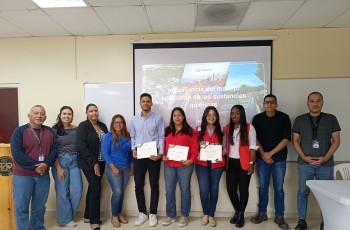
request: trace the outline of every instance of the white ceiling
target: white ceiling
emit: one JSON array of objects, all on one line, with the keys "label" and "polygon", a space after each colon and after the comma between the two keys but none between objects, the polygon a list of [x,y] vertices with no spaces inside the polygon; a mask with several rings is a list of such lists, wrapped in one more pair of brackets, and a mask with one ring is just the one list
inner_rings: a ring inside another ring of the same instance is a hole
[{"label": "white ceiling", "polygon": [[0,0],[0,38],[15,37],[64,36],[85,35],[138,34],[170,33],[193,32],[199,31],[258,30],[292,28],[317,28],[340,27],[350,27],[350,0],[84,0],[88,7],[80,8],[71,8],[41,9],[30,0]]}]

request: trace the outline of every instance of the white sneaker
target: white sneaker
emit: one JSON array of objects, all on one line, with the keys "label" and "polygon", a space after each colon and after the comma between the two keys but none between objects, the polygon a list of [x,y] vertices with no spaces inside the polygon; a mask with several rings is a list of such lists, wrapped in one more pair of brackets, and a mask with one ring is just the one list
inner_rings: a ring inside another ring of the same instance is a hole
[{"label": "white sneaker", "polygon": [[68,227],[76,227],[77,225],[77,223],[72,220],[73,221],[71,221],[65,225],[63,226]]},{"label": "white sneaker", "polygon": [[154,214],[150,214],[149,217],[149,223],[150,227],[155,227],[156,226],[158,221],[157,220],[157,216]]},{"label": "white sneaker", "polygon": [[165,217],[167,218],[163,220],[162,223],[163,226],[167,226],[175,222],[176,219],[173,217]]},{"label": "white sneaker", "polygon": [[140,213],[134,224],[135,226],[139,226],[141,225],[148,220],[148,216],[146,214],[142,213]]},{"label": "white sneaker", "polygon": [[189,222],[189,218],[187,217],[181,216],[181,217],[178,223],[178,227],[183,227],[187,226]]}]

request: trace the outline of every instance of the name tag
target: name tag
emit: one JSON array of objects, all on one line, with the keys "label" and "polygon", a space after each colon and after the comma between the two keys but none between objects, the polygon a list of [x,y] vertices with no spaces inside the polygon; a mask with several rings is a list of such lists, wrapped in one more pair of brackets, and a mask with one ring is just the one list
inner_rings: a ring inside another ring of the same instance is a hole
[{"label": "name tag", "polygon": [[312,144],[312,148],[317,149],[319,149],[319,141],[320,140],[317,139],[313,140]]},{"label": "name tag", "polygon": [[39,153],[39,162],[43,162],[45,160],[44,155],[45,154]]}]

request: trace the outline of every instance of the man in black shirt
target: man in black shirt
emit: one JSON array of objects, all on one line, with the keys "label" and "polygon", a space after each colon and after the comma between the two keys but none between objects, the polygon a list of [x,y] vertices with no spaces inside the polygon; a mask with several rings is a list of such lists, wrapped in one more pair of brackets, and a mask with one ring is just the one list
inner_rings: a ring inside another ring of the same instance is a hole
[{"label": "man in black shirt", "polygon": [[257,136],[257,143],[259,147],[257,154],[257,171],[260,185],[259,190],[259,206],[258,214],[251,219],[251,223],[258,224],[267,220],[267,207],[269,199],[269,192],[270,178],[272,173],[274,192],[275,216],[274,221],[280,229],[289,229],[288,225],[284,219],[284,193],[283,186],[286,169],[287,147],[288,144],[291,140],[291,123],[288,115],[277,110],[277,99],[275,95],[270,94],[265,96],[264,101],[264,107],[265,111],[254,116],[252,123],[256,130]]}]

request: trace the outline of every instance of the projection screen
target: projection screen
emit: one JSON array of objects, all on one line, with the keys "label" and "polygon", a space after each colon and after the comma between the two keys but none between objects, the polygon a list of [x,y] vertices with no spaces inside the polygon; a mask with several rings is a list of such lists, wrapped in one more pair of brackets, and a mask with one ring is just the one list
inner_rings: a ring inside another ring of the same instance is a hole
[{"label": "projection screen", "polygon": [[215,106],[219,112],[221,125],[228,124],[231,107],[236,104],[242,104],[245,108],[248,122],[251,122],[254,115],[262,111],[263,96],[271,92],[271,78],[272,40],[254,41],[210,42],[134,44],[134,86],[135,112],[140,113],[139,100],[140,94],[146,92],[151,94],[153,98],[153,104],[152,111],[160,113],[168,126],[172,108],[181,106],[185,111],[188,122],[194,128],[200,125],[203,111],[208,106]]}]

